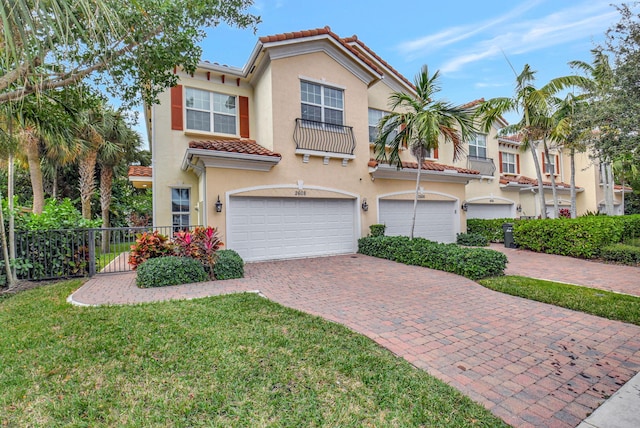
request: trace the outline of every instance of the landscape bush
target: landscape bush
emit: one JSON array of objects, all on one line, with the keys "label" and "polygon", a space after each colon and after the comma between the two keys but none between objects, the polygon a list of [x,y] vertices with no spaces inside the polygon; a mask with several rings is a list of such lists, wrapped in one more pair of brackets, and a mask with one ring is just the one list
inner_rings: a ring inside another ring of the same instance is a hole
[{"label": "landscape bush", "polygon": [[212,280],[214,277],[213,268],[216,263],[218,249],[224,245],[219,236],[218,230],[210,226],[206,227],[197,227],[192,231],[181,231],[176,233],[173,240],[174,252],[176,256],[193,258],[201,263]]},{"label": "landscape bush", "polygon": [[623,217],[597,216],[588,216],[574,219],[552,219],[520,221],[514,223],[514,241],[521,248],[535,251],[581,258],[593,258],[599,256],[599,250],[608,245],[621,242],[625,227]]},{"label": "landscape bush", "polygon": [[209,277],[201,263],[191,258],[186,257],[166,256],[146,260],[138,266],[137,273],[136,284],[141,288],[166,286],[183,284],[206,281]]},{"label": "landscape bush", "polygon": [[604,260],[612,262],[635,266],[640,265],[640,247],[618,243],[618,244],[609,245],[604,247],[600,251],[600,257]]},{"label": "landscape bush", "polygon": [[151,259],[171,255],[173,250],[167,236],[162,234],[157,231],[152,232],[144,232],[137,235],[135,244],[131,245],[128,262],[134,270],[145,261]]},{"label": "landscape bush", "polygon": [[219,250],[217,254],[217,259],[213,268],[214,277],[219,280],[234,279],[244,277],[244,261],[236,251],[226,249],[228,250]]},{"label": "landscape bush", "polygon": [[402,236],[389,237],[384,236],[380,237],[365,237],[358,240],[358,253],[391,260],[410,265],[415,265],[455,273],[474,280],[489,277],[503,275],[506,267],[507,259],[505,255],[494,250],[478,248],[465,248],[455,244],[441,244],[421,238],[410,239]]},{"label": "landscape bush", "polygon": [[467,219],[467,234],[479,234],[485,237],[489,242],[500,243],[504,242],[503,223],[513,223],[515,219],[509,218],[503,218],[499,219]]},{"label": "landscape bush", "polygon": [[483,235],[476,233],[461,233],[456,235],[456,242],[458,245],[471,246],[477,246],[481,247],[490,245],[488,239]]},{"label": "landscape bush", "polygon": [[370,229],[370,236],[374,237],[379,236],[384,236],[384,234],[386,229],[386,225],[382,224],[374,224],[369,227]]}]

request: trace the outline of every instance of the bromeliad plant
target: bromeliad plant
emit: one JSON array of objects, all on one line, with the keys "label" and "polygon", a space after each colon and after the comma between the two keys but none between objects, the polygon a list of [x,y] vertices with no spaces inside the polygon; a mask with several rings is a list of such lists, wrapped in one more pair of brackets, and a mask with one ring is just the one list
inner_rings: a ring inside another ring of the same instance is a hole
[{"label": "bromeliad plant", "polygon": [[188,231],[177,232],[174,236],[173,242],[175,255],[182,257],[189,257],[201,262],[211,279],[215,278],[213,268],[217,259],[217,251],[224,245],[219,236],[218,228],[208,227],[197,227],[192,232]]}]

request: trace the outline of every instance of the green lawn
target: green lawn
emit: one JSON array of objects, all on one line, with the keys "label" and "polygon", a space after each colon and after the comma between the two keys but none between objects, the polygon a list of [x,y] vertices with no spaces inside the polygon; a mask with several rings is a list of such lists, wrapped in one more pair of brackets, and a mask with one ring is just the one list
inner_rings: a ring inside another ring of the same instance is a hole
[{"label": "green lawn", "polygon": [[129,251],[131,246],[135,241],[130,242],[122,242],[115,244],[111,244],[108,253],[102,253],[100,246],[96,246],[96,258],[97,264],[96,268],[98,272],[106,266],[123,252]]},{"label": "green lawn", "polygon": [[427,426],[431,427],[506,426],[482,407],[450,387],[381,348],[372,341],[341,326],[279,305],[252,294],[247,294],[133,306],[89,308],[69,306],[64,300],[82,281],[73,280],[24,292],[0,301],[0,426],[242,426]]},{"label": "green lawn", "polygon": [[640,325],[640,297],[626,295],[590,288],[516,276],[505,276],[503,277],[489,278],[477,281],[482,285],[490,289],[517,296],[575,310],[610,319]]}]

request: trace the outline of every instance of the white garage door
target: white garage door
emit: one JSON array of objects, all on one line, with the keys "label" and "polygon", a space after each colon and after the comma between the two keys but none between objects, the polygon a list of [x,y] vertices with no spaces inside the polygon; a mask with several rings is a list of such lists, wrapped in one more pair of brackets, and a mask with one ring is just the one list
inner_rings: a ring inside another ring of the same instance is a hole
[{"label": "white garage door", "polygon": [[509,218],[513,218],[513,204],[506,205],[502,204],[477,204],[469,203],[467,206],[467,219],[488,219]]},{"label": "white garage door", "polygon": [[[455,212],[455,201],[418,201],[414,236],[421,237],[434,241],[447,243],[455,242],[455,226],[457,219]],[[386,225],[385,234],[391,236],[403,235],[409,236],[411,228],[413,209],[413,201],[380,200],[379,222]]]},{"label": "white garage door", "polygon": [[245,261],[252,261],[306,257],[356,252],[356,237],[355,200],[347,199],[312,199],[253,197],[231,197],[229,202],[227,232],[228,247],[238,252]]}]

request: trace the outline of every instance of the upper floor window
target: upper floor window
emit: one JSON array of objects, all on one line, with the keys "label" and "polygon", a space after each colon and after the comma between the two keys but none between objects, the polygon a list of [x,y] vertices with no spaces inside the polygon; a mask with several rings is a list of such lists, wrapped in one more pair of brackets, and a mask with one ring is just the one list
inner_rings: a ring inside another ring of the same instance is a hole
[{"label": "upper floor window", "polygon": [[343,125],[344,121],[343,117],[344,107],[344,95],[343,90],[305,81],[301,81],[301,118],[307,120],[326,123],[336,125]]},{"label": "upper floor window", "polygon": [[542,152],[542,154],[544,165],[544,173],[549,174],[557,174],[556,161],[556,155],[550,154],[549,155],[550,164],[547,160],[547,158],[544,152]]},{"label": "upper floor window", "polygon": [[477,158],[486,159],[487,155],[486,142],[486,134],[475,134],[473,138],[469,142],[469,153],[468,153],[470,157]]},{"label": "upper floor window", "polygon": [[197,89],[191,88],[186,88],[186,128],[190,130],[196,130],[201,131],[235,135],[236,131],[237,115],[236,96],[229,95]]},{"label": "upper floor window", "polygon": [[[371,143],[375,143],[377,139],[379,134],[378,127],[379,121],[390,113],[380,110],[369,108],[368,111],[369,133],[369,140]],[[397,129],[394,132],[390,133],[387,141],[387,145],[398,133]]]},{"label": "upper floor window", "polygon": [[190,188],[171,188],[171,202],[172,222],[173,230],[175,231],[186,230],[190,223]]},{"label": "upper floor window", "polygon": [[501,173],[513,174],[518,174],[517,168],[517,164],[516,155],[517,154],[501,152],[501,159],[502,164]]}]

